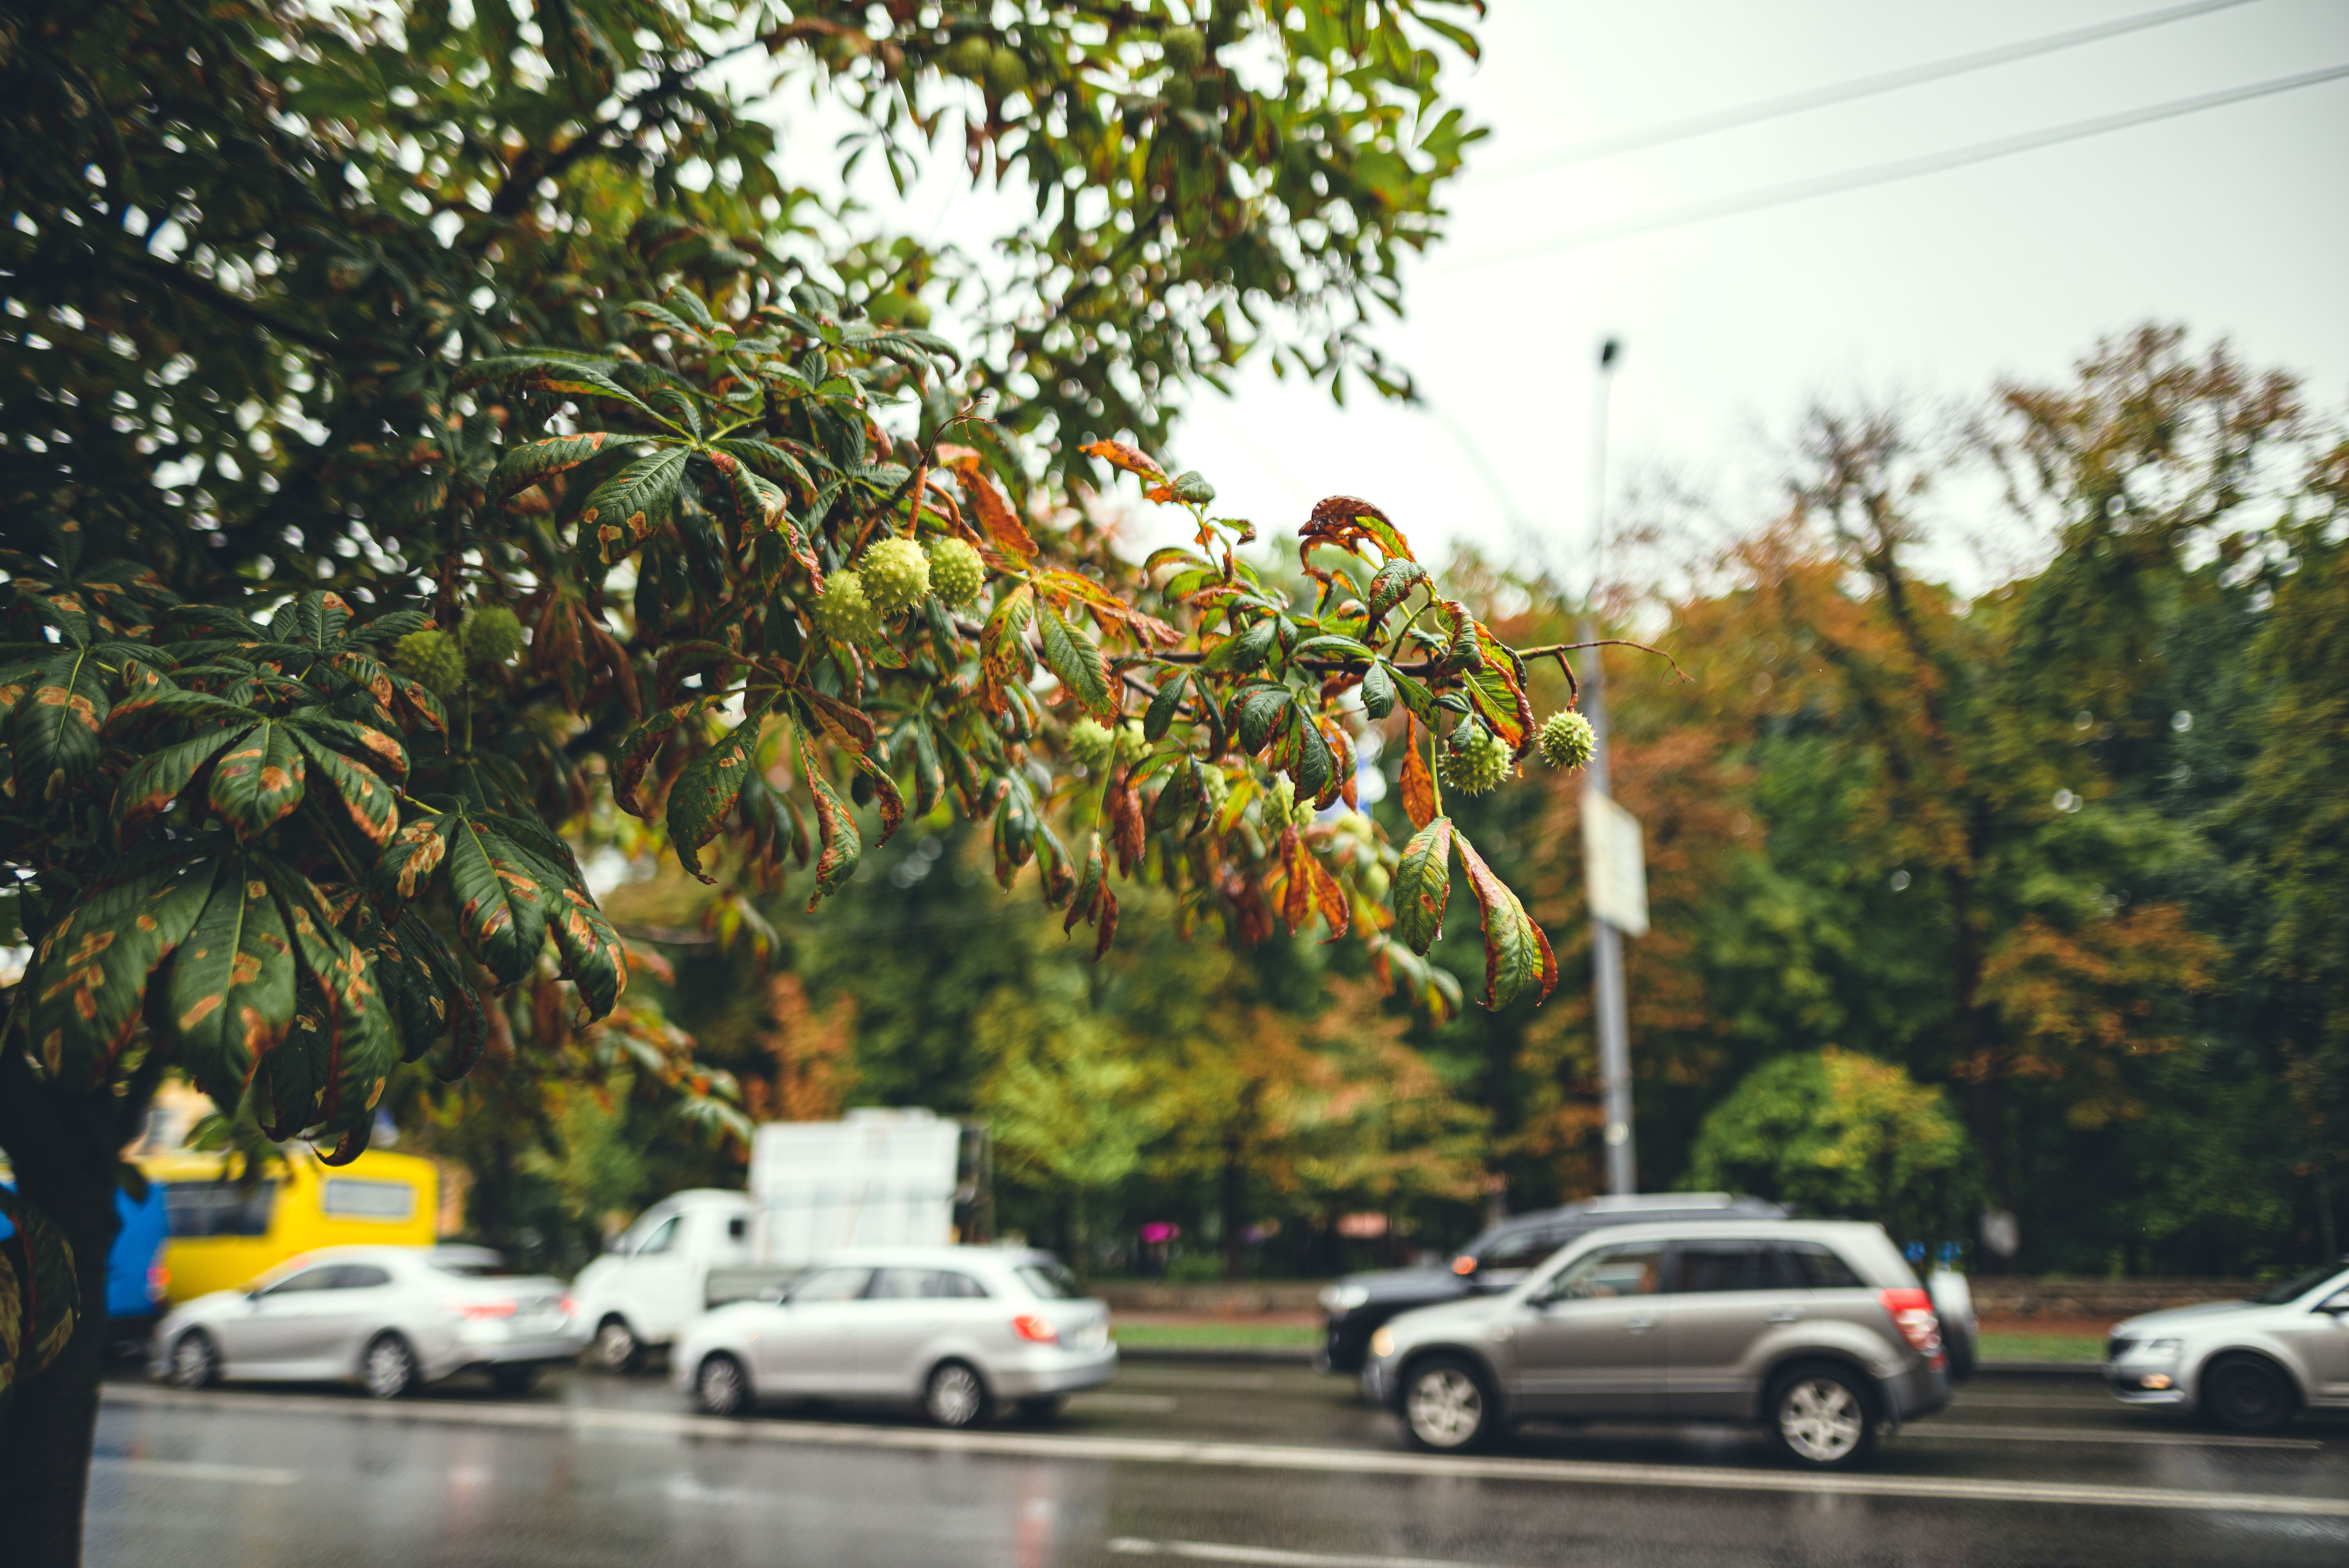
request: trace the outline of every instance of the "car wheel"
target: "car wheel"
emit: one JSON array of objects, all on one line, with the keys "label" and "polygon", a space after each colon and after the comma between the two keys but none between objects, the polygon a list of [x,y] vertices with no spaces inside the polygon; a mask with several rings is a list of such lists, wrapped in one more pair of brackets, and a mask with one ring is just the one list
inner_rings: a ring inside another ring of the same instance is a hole
[{"label": "car wheel", "polygon": [[362,1357],[361,1380],[368,1396],[379,1399],[394,1399],[410,1392],[418,1383],[418,1367],[413,1354],[406,1341],[397,1334],[386,1333],[372,1340]]},{"label": "car wheel", "polygon": [[750,1388],[745,1369],[734,1356],[721,1352],[708,1356],[700,1364],[695,1381],[697,1405],[703,1413],[716,1417],[732,1417],[745,1413],[750,1405]]},{"label": "car wheel", "polygon": [[1018,1417],[1021,1421],[1033,1424],[1044,1424],[1057,1419],[1065,1409],[1068,1402],[1066,1396],[1046,1396],[1021,1399],[1017,1406]]},{"label": "car wheel", "polygon": [[2271,1363],[2256,1357],[2238,1356],[2217,1361],[2201,1377],[2200,1408],[2206,1418],[2228,1430],[2245,1433],[2270,1432],[2285,1425],[2292,1414],[2295,1402],[2292,1388],[2284,1375]]},{"label": "car wheel", "polygon": [[220,1362],[216,1348],[207,1334],[198,1329],[185,1332],[174,1342],[169,1365],[168,1377],[170,1383],[184,1388],[209,1387],[220,1380]]},{"label": "car wheel", "polygon": [[598,1327],[591,1347],[592,1360],[600,1369],[616,1375],[624,1375],[634,1370],[642,1359],[642,1346],[628,1324],[620,1316],[614,1315],[605,1318]]},{"label": "car wheel", "polygon": [[1807,1467],[1818,1469],[1851,1468],[1864,1462],[1874,1452],[1875,1427],[1867,1393],[1855,1376],[1838,1367],[1821,1366],[1798,1368],[1776,1384],[1768,1404],[1770,1435],[1781,1453]]},{"label": "car wheel", "polygon": [[1417,1448],[1434,1452],[1466,1452],[1485,1445],[1503,1428],[1496,1399],[1480,1370],[1463,1357],[1446,1356],[1429,1358],[1413,1365],[1404,1376],[1401,1404],[1407,1437]]},{"label": "car wheel", "polygon": [[502,1395],[515,1397],[529,1394],[536,1384],[541,1369],[535,1365],[494,1366],[490,1371],[493,1387]]},{"label": "car wheel", "polygon": [[962,1361],[948,1361],[941,1364],[931,1373],[925,1388],[924,1409],[929,1419],[937,1425],[953,1430],[981,1425],[988,1412],[990,1398],[984,1381],[975,1368]]}]

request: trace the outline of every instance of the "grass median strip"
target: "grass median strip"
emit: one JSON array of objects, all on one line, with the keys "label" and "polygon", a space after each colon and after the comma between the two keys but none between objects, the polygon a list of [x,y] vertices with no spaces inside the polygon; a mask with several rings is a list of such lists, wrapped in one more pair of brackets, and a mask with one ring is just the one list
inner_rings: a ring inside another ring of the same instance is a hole
[{"label": "grass median strip", "polygon": [[113,1385],[105,1389],[106,1404],[314,1416],[317,1418],[668,1436],[709,1440],[1277,1471],[1302,1471],[1796,1495],[1833,1495],[2349,1518],[2349,1499],[2040,1481],[1792,1471],[1502,1457],[1441,1457],[1381,1450],[1008,1432],[945,1431],[920,1428],[738,1419],[583,1406],[389,1402],[354,1398],[198,1393],[140,1385]]}]

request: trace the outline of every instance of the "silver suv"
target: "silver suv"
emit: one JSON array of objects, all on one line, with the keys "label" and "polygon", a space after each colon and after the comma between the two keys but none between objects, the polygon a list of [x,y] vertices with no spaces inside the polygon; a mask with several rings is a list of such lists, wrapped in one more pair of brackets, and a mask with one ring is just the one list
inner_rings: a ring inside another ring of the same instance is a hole
[{"label": "silver suv", "polygon": [[1377,1332],[1362,1376],[1370,1398],[1395,1408],[1415,1447],[1461,1452],[1488,1443],[1522,1419],[1541,1418],[1760,1422],[1785,1455],[1809,1467],[1859,1465],[1899,1423],[1940,1410],[1951,1398],[1945,1359],[1930,1298],[1882,1228],[1862,1222],[1746,1220],[1733,1224],[1686,1222],[1614,1227],[1565,1246],[1506,1293],[1408,1312]]},{"label": "silver suv", "polygon": [[2184,1407],[2223,1427],[2249,1433],[2281,1428],[2298,1408],[2349,1408],[2349,1258],[2280,1283],[2249,1300],[2209,1303],[2141,1315],[2116,1325],[2107,1346],[2106,1375],[2113,1391],[2127,1403]]}]

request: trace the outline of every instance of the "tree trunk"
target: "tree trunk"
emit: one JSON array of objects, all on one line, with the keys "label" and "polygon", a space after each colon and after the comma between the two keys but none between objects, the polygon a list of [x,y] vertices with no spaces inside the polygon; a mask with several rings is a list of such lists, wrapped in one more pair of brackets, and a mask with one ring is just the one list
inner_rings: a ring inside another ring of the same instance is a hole
[{"label": "tree trunk", "polygon": [[0,1532],[9,1542],[8,1561],[16,1568],[74,1568],[80,1559],[86,1491],[107,1341],[106,1292],[109,1255],[118,1226],[114,1198],[118,1179],[119,1132],[133,1110],[110,1094],[63,1097],[36,1079],[20,1052],[0,1053],[0,1147],[6,1150],[19,1193],[61,1231],[73,1250],[80,1299],[74,1333],[57,1359],[39,1375],[19,1382],[0,1422]]},{"label": "tree trunk", "polygon": [[1238,1140],[1235,1139],[1226,1142],[1221,1176],[1220,1210],[1226,1278],[1238,1279],[1246,1272],[1247,1248],[1244,1235],[1246,1206],[1246,1171]]}]

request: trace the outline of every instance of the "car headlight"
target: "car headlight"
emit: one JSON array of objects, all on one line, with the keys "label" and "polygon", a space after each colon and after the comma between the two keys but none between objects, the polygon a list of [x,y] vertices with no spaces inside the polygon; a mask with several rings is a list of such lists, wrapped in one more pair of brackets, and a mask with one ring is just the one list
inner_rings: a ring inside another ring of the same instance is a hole
[{"label": "car headlight", "polygon": [[1335,1315],[1350,1311],[1363,1305],[1369,1300],[1370,1293],[1365,1286],[1359,1284],[1333,1284],[1324,1288],[1319,1294],[1319,1301],[1325,1312]]},{"label": "car headlight", "polygon": [[2144,1353],[2148,1356],[2177,1355],[2180,1350],[2182,1342],[2178,1337],[2151,1339],[2144,1347]]},{"label": "car headlight", "polygon": [[1393,1355],[1396,1342],[1392,1328],[1382,1326],[1374,1333],[1370,1341],[1370,1350],[1373,1356],[1382,1358]]}]

